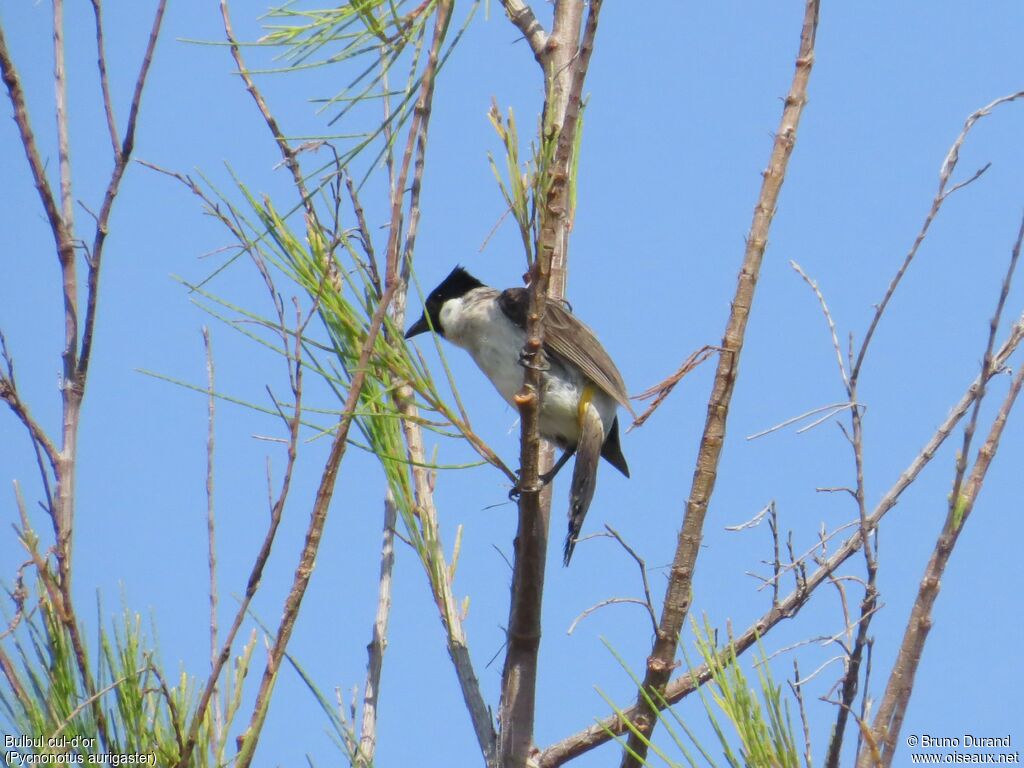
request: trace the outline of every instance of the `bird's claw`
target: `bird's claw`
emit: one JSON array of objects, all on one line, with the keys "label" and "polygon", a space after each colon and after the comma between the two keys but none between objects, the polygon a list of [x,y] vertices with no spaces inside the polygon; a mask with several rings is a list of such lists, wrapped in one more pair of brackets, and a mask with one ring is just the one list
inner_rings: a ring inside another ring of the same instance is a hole
[{"label": "bird's claw", "polygon": [[546,478],[545,473],[539,476],[540,483],[536,486],[528,487],[523,485],[521,479],[519,471],[516,471],[517,480],[515,484],[510,490],[508,494],[508,498],[513,501],[517,501],[523,492],[529,492],[536,493],[541,491],[550,481],[550,477]]},{"label": "bird's claw", "polygon": [[550,370],[550,364],[545,360],[540,363],[536,363],[536,355],[520,351],[519,358],[520,365],[527,368],[545,372]]}]

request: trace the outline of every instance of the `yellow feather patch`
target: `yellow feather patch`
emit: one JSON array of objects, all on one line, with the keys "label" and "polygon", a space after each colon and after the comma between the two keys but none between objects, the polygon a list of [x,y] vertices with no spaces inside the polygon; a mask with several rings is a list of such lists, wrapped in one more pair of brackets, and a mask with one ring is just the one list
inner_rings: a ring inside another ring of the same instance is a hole
[{"label": "yellow feather patch", "polygon": [[594,385],[588,382],[584,386],[581,396],[578,403],[577,416],[578,425],[582,426],[587,407],[590,405],[595,391]]}]

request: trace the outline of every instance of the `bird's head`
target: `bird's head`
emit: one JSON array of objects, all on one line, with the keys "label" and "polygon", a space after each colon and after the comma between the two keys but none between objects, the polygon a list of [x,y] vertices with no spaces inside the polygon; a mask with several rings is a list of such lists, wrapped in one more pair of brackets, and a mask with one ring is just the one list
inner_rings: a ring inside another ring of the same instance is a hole
[{"label": "bird's head", "polygon": [[460,266],[456,266],[448,276],[429,294],[425,302],[423,315],[405,332],[405,338],[408,339],[432,329],[443,337],[445,332],[441,322],[441,310],[444,304],[450,300],[460,298],[475,288],[484,287],[482,283]]}]

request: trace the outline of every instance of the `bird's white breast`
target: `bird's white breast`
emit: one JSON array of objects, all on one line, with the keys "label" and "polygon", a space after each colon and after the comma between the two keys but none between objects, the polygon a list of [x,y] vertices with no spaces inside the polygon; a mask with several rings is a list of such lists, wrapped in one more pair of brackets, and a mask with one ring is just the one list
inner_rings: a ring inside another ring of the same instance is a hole
[{"label": "bird's white breast", "polygon": [[[514,406],[514,396],[522,389],[524,370],[519,361],[526,337],[524,331],[512,323],[501,310],[497,302],[498,292],[490,288],[476,288],[462,297],[446,301],[440,311],[440,321],[446,338],[454,344],[465,349],[507,402]],[[549,369],[543,377],[544,392],[540,426],[542,435],[564,448],[577,442],[579,433],[578,411],[580,396],[588,380],[577,370],[548,355]],[[618,404],[608,395],[593,384],[592,402],[600,414],[606,436],[611,428]]]},{"label": "bird's white breast", "polygon": [[440,319],[446,338],[454,344],[465,349],[507,402],[514,404],[513,397],[522,387],[523,369],[519,364],[519,354],[525,342],[525,333],[506,318],[497,303],[497,291],[487,288],[476,288],[462,297],[447,301],[441,308]]}]

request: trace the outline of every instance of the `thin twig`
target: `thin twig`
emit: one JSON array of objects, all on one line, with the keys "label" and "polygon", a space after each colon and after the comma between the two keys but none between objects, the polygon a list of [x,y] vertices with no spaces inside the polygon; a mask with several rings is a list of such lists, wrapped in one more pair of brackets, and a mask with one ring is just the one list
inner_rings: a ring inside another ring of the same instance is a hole
[{"label": "thin twig", "polygon": [[654,606],[647,572],[647,568],[645,560],[641,558],[634,548],[630,546],[614,528],[606,524],[605,528],[627,552],[636,563],[640,572],[641,576],[645,599],[643,603],[646,607],[652,622],[652,626],[655,632],[657,631],[657,618]]},{"label": "thin twig", "polygon": [[[131,159],[135,144],[138,116],[145,86],[152,63],[166,8],[167,0],[160,0],[157,5],[146,47],[135,83],[124,138],[114,152],[114,165],[96,221],[95,231],[88,268],[87,301],[82,335],[80,360],[77,375],[78,386],[84,391],[85,381],[90,363],[99,289],[100,271],[104,246],[108,232],[109,219],[124,174]],[[105,77],[101,77],[106,100],[109,87],[105,81]],[[100,22],[99,0],[94,0],[97,10],[97,26]],[[96,43],[100,44],[102,40],[99,36]]]},{"label": "thin twig", "polygon": [[[416,409],[408,385],[395,388],[396,405],[403,416],[402,427],[413,477],[413,487],[417,513],[429,551],[423,561],[445,633],[448,649],[480,749],[488,765],[493,764],[496,747],[496,736],[490,711],[483,697],[470,655],[462,616],[453,593],[450,568],[446,565],[441,543],[439,520],[433,498],[433,486]],[[389,172],[391,217],[387,247],[384,280],[388,290],[397,290],[390,315],[397,325],[403,325],[413,250],[419,217],[421,191],[425,165],[426,139],[431,114],[434,88],[442,47],[449,25],[453,8],[450,0],[438,3],[428,56],[420,82],[420,89],[397,176],[392,152],[386,152],[385,161]],[[408,200],[409,224],[403,246],[401,235],[403,225],[402,208],[410,165],[413,177]],[[470,442],[487,459],[480,446],[487,447],[480,441],[474,442]],[[387,128],[387,146],[392,146],[392,136]],[[384,98],[385,110],[390,110],[389,100]],[[467,430],[459,426],[460,431],[468,437]]]},{"label": "thin twig", "polygon": [[650,610],[650,605],[643,600],[638,598],[622,597],[613,597],[604,599],[586,609],[577,616],[571,623],[566,632],[567,635],[571,635],[579,623],[588,616],[600,609],[607,606],[617,604],[633,604],[642,606]]},{"label": "thin twig", "polygon": [[[999,446],[1005,424],[1024,382],[1024,365],[1014,377],[1009,390],[992,424],[985,442],[979,450],[965,485],[966,459],[958,456],[953,486],[943,527],[938,536],[908,620],[903,639],[883,696],[871,727],[872,741],[880,750],[879,760],[872,750],[863,750],[858,758],[858,767],[865,768],[879,765],[885,768],[891,764],[907,706],[912,693],[914,680],[932,622],[932,611],[946,566],[965,523],[971,513],[993,458]],[[971,417],[965,429],[962,452],[968,451],[988,380],[1003,365],[994,353],[995,338],[1024,239],[1024,218],[1023,216],[990,325],[977,392]]]},{"label": "thin twig", "polygon": [[850,378],[855,381],[858,377],[869,345],[888,304],[907,270],[917,253],[942,205],[950,194],[980,177],[989,166],[985,166],[964,183],[958,185],[947,191],[946,187],[959,159],[959,152],[970,131],[977,122],[1002,104],[1024,97],[1024,90],[1000,98],[971,114],[967,119],[961,132],[955,140],[941,166],[938,189],[920,230],[900,267],[892,279],[882,300],[878,305],[850,371]]},{"label": "thin twig", "polygon": [[367,258],[367,263],[371,280],[376,289],[378,297],[384,292],[380,277],[373,245],[372,237],[367,224],[364,211],[354,184],[350,176],[346,173],[344,177],[347,191],[356,217],[360,235]]},{"label": "thin twig", "polygon": [[296,189],[300,194],[305,212],[312,222],[317,222],[316,212],[297,158],[299,152],[291,146],[281,129],[277,120],[269,108],[265,99],[252,78],[241,54],[241,48],[234,35],[227,0],[220,0],[220,8],[225,37],[236,65],[238,74],[256,105],[278,147],[284,162],[291,174]]},{"label": "thin twig", "polygon": [[[69,233],[74,230],[73,215],[74,211],[71,174],[69,126],[67,107],[67,85],[65,60],[63,0],[53,0],[53,39],[55,102],[58,148],[58,159],[62,222]],[[75,346],[78,338],[74,338]]]},{"label": "thin twig", "polygon": [[620,762],[621,768],[640,768],[646,757],[651,736],[658,721],[657,713],[650,702],[658,700],[664,692],[674,666],[680,634],[691,604],[693,576],[701,546],[702,530],[717,476],[729,410],[757,281],[786,172],[795,143],[800,119],[807,100],[807,90],[814,59],[814,48],[819,15],[819,0],[808,0],[803,18],[795,70],[757,202],[722,344],[723,350],[719,358],[693,478],[665,596],[658,633],[648,659],[643,681],[636,698],[636,716]]},{"label": "thin twig", "polygon": [[387,631],[391,605],[391,586],[394,561],[394,532],[397,522],[397,510],[391,490],[387,490],[384,503],[384,515],[377,606],[371,641],[367,646],[368,658],[366,681],[364,687],[362,717],[356,765],[373,766],[376,743],[376,726],[380,692],[380,682],[384,655],[387,645]]},{"label": "thin twig", "polygon": [[542,392],[542,371],[546,365],[543,347],[545,302],[564,298],[569,233],[572,221],[569,187],[573,149],[579,127],[582,91],[594,45],[603,0],[591,0],[585,26],[582,1],[557,3],[551,39],[556,42],[541,60],[547,93],[542,121],[542,143],[555,146],[551,162],[535,185],[535,201],[541,214],[534,261],[531,266],[525,343],[521,357],[524,369],[523,386],[514,398],[520,412],[521,429],[519,498],[505,664],[503,668],[499,717],[499,758],[502,768],[523,766],[534,749],[535,697],[541,630],[541,614],[547,551],[551,488],[539,483],[541,465],[550,461],[551,449],[542,450],[539,428]]},{"label": "thin twig", "polygon": [[25,427],[33,443],[39,447],[45,455],[52,469],[56,472],[58,457],[58,451],[41,426],[34,418],[29,410],[28,405],[19,397],[13,359],[9,351],[4,334],[0,330],[0,356],[3,360],[5,371],[0,373],[0,399],[7,403],[15,415]]},{"label": "thin twig", "polygon": [[812,764],[812,750],[809,723],[807,718],[803,696],[798,663],[794,657],[793,661],[794,675],[793,681],[789,681],[790,687],[797,701],[804,741],[804,751],[803,756],[805,768],[811,768]]},{"label": "thin twig", "polygon": [[[271,693],[307,587],[311,576],[341,462],[348,444],[347,438],[366,377],[369,359],[397,285],[393,283],[385,292],[371,319],[350,386],[343,411],[319,485],[308,525],[304,544],[292,585],[286,598],[282,615],[269,652],[248,727],[238,740],[240,745],[236,765],[240,768],[249,768],[269,706]],[[296,333],[296,359],[301,355],[301,341]],[[296,373],[300,376],[301,364],[297,360]]]},{"label": "thin twig", "polygon": [[649,407],[637,417],[627,432],[643,425],[670,394],[678,383],[690,372],[706,360],[715,352],[721,352],[722,348],[707,345],[689,355],[676,372],[657,384],[632,398],[638,400],[655,398]]},{"label": "thin twig", "polygon": [[546,54],[548,39],[547,33],[537,19],[529,5],[521,0],[502,0],[502,4],[510,21],[520,30],[530,46],[536,60],[543,65]]},{"label": "thin twig", "polygon": [[746,437],[747,440],[754,440],[785,428],[793,424],[804,420],[813,415],[824,413],[824,415],[816,419],[812,423],[797,430],[798,434],[808,430],[846,409],[861,406],[847,402],[834,403],[812,409],[798,415],[789,418],[779,423]]},{"label": "thin twig", "polygon": [[[210,655],[211,673],[216,667],[218,626],[217,616],[218,598],[216,568],[215,512],[214,501],[214,467],[216,395],[214,373],[214,363],[211,338],[208,327],[204,326],[202,330],[206,359],[208,395],[208,422],[206,451],[207,467],[205,488],[207,503],[206,514],[208,547],[210,640]],[[221,744],[223,740],[223,730],[222,715],[216,683],[212,692],[215,703],[213,715],[214,725],[214,739],[217,744]]]},{"label": "thin twig", "polygon": [[102,8],[100,0],[91,0],[94,14],[96,35],[97,63],[99,72],[103,104],[114,157],[115,161],[120,159],[121,149],[113,107],[113,101],[110,90],[107,69],[103,27]]},{"label": "thin twig", "polygon": [[13,109],[13,116],[36,188],[38,192],[58,249],[71,246],[71,237],[65,226],[47,177],[44,164],[38,148],[19,74],[9,52],[2,25],[0,23],[0,72]]},{"label": "thin twig", "polygon": [[296,329],[294,351],[294,373],[288,373],[293,387],[294,405],[291,417],[287,419],[288,438],[286,463],[278,495],[271,506],[268,527],[251,569],[244,594],[229,629],[211,666],[211,671],[204,684],[195,709],[177,768],[187,768],[191,765],[193,754],[206,711],[217,688],[220,675],[231,654],[235,639],[261,582],[263,572],[270,555],[289,493],[298,450],[299,434],[302,416],[302,355],[301,332]]},{"label": "thin twig", "polygon": [[796,261],[790,260],[790,265],[801,277],[813,291],[818,300],[830,332],[840,374],[848,393],[850,389],[850,380],[843,361],[843,357],[834,322],[827,303],[817,283],[809,277]]},{"label": "thin twig", "polygon": [[[834,553],[820,564],[814,572],[799,577],[797,587],[744,631],[734,642],[735,653],[739,655],[749,649],[773,627],[785,619],[796,615],[814,592],[845,562],[860,549],[861,534],[859,530],[846,539]],[[905,491],[929,463],[974,402],[979,385],[977,378],[970,385],[944,421],[874,508],[868,520],[873,529],[897,503]],[[643,710],[637,704],[622,708],[621,714],[604,719],[543,749],[538,759],[539,768],[554,768],[628,731],[627,723],[634,723]],[[669,682],[664,693],[665,706],[682,700],[711,678],[713,672],[706,664]],[[1010,335],[994,356],[992,370],[999,370],[1024,341],[1024,317],[1013,326]],[[719,659],[723,663],[727,660],[723,654]]]}]

